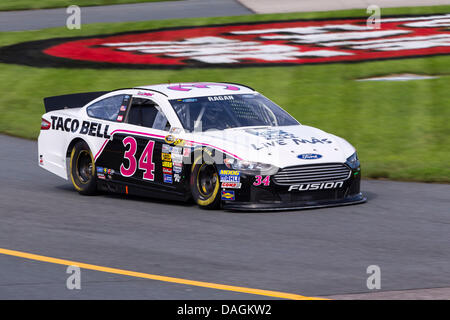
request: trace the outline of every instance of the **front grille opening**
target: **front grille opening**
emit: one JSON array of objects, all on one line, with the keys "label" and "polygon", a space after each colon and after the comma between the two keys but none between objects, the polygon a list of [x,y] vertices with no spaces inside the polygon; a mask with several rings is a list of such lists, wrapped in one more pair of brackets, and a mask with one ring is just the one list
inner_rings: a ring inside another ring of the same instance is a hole
[{"label": "front grille opening", "polygon": [[296,166],[284,168],[279,171],[273,178],[275,182],[280,185],[287,185],[307,183],[316,183],[329,182],[342,181],[348,179],[351,174],[351,169],[343,163],[329,163],[328,164]]}]

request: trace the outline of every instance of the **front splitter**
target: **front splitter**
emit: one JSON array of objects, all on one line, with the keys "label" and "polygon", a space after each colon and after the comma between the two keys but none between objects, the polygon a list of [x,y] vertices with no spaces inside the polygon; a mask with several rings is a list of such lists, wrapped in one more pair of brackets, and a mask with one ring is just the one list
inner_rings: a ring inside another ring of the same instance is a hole
[{"label": "front splitter", "polygon": [[223,209],[233,211],[281,211],[296,210],[311,209],[342,206],[364,203],[368,199],[364,197],[362,193],[360,193],[357,195],[340,200],[315,201],[301,202],[297,202],[283,203],[279,202],[275,203],[253,203],[225,202],[223,205]]}]

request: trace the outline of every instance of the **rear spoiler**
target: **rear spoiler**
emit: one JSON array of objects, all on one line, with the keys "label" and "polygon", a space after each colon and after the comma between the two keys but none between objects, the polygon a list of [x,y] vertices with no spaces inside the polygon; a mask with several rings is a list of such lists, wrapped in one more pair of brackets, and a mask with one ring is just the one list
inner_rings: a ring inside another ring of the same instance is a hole
[{"label": "rear spoiler", "polygon": [[100,91],[98,92],[92,92],[72,94],[57,96],[50,97],[44,98],[45,111],[48,112],[62,109],[73,108],[80,108],[82,107],[91,101],[111,91]]}]

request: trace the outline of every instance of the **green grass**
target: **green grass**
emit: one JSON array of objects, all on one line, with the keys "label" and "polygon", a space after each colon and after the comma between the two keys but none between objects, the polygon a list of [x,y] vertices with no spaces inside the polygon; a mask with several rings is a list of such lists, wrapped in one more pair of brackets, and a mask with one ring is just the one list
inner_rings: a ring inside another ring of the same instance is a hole
[{"label": "green grass", "polygon": [[86,6],[91,6],[112,5],[116,4],[139,3],[146,2],[169,1],[175,1],[173,0],[2,0],[0,3],[0,11],[22,10],[39,9],[58,8],[67,7],[71,5],[77,5],[81,7]]},{"label": "green grass", "polygon": [[[33,139],[38,137],[41,116],[44,112],[42,97],[85,91],[104,90],[165,82],[206,81],[223,81],[244,83],[253,87],[286,109],[302,123],[314,126],[343,137],[352,143],[358,150],[365,177],[434,182],[450,182],[450,56],[345,64],[311,65],[306,66],[227,69],[221,68],[173,70],[132,70],[120,69],[110,70],[39,68],[0,64],[0,131],[12,135]],[[71,31],[61,28],[26,32],[0,33],[0,46],[25,41],[57,37],[77,36],[184,25],[201,25],[213,23],[336,16],[365,16],[364,9],[331,13],[316,13],[248,16],[244,17],[173,20],[131,23],[86,25],[82,30]],[[357,82],[352,79],[379,75],[404,72],[443,75],[438,79],[402,82]],[[383,10],[382,14],[435,13],[447,13],[450,7],[410,8]]]}]

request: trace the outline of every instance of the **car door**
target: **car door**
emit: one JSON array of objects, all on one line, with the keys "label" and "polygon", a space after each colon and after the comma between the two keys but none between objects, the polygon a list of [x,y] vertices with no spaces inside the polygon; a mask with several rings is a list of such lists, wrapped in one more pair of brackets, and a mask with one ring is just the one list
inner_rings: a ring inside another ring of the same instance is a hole
[{"label": "car door", "polygon": [[96,150],[95,158],[96,172],[97,178],[101,180],[109,181],[113,180],[117,177],[118,169],[123,158],[115,152],[115,148],[120,144],[110,136],[114,131],[121,127],[124,118],[127,112],[131,99],[131,95],[125,93],[107,97],[96,102],[90,105],[86,108],[86,113],[90,122],[98,122],[103,125],[108,136],[98,137],[94,137],[99,141],[95,141],[98,146],[101,146],[99,151]]},{"label": "car door", "polygon": [[117,130],[113,137],[109,150],[109,157],[117,160],[110,162],[117,174],[115,181],[152,190],[158,193],[162,191],[176,191],[176,187],[174,183],[171,154],[162,148],[168,148],[164,138],[168,135],[171,126],[161,107],[156,102],[151,99],[138,96],[133,96],[126,115],[123,120],[123,129]]}]

